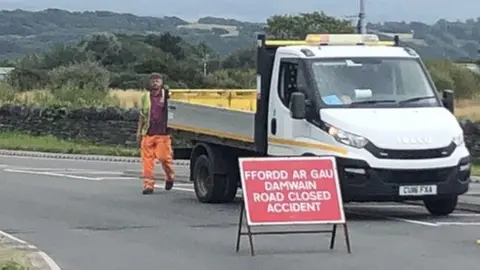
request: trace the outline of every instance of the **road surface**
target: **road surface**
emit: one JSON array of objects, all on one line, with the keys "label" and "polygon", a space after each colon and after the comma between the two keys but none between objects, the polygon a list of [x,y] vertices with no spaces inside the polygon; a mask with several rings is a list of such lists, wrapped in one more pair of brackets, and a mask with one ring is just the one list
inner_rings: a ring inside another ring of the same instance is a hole
[{"label": "road surface", "polygon": [[[240,254],[233,251],[238,217],[239,204],[217,205],[205,205],[197,202],[190,183],[178,183],[170,193],[159,188],[157,195],[141,196],[141,180],[122,176],[122,171],[138,169],[138,164],[78,161],[11,157],[0,157],[0,229],[36,245],[50,255],[60,267],[67,270],[104,269],[120,270],[127,269],[223,270],[268,269],[282,270],[301,269],[309,270],[316,269],[342,270],[385,269],[393,270],[418,269],[478,269],[480,249],[474,242],[480,237],[480,214],[458,212],[447,218],[431,218],[421,206],[395,204],[353,204],[346,207],[353,252],[350,256],[346,252],[341,231],[337,240],[336,250],[328,250],[328,235],[258,236],[254,238],[257,253],[256,257],[249,257],[248,242],[244,238]],[[186,175],[187,169],[177,168],[179,175]]]}]

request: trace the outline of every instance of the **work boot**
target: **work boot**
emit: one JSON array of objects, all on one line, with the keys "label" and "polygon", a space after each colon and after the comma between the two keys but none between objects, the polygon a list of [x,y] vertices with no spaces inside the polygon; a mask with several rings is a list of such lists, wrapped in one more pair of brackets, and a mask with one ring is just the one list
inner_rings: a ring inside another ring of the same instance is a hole
[{"label": "work boot", "polygon": [[143,196],[144,195],[152,194],[154,192],[153,188],[144,188],[142,192]]},{"label": "work boot", "polygon": [[171,181],[166,181],[165,184],[165,189],[167,190],[171,190],[173,187],[173,180]]}]

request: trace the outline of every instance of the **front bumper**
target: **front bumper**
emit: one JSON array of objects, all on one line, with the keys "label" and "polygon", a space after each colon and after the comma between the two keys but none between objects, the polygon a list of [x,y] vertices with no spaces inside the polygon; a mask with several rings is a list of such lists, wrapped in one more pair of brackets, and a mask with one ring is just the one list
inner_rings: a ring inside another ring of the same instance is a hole
[{"label": "front bumper", "polygon": [[425,198],[421,196],[399,196],[399,189],[401,185],[437,185],[437,195],[441,196],[458,195],[464,194],[468,191],[470,179],[470,157],[466,157],[461,159],[456,166],[443,168],[427,169],[383,169],[371,168],[368,163],[362,160],[337,157],[336,159],[343,200],[346,202],[355,201],[359,202],[374,201],[380,202],[414,200],[421,200]]}]

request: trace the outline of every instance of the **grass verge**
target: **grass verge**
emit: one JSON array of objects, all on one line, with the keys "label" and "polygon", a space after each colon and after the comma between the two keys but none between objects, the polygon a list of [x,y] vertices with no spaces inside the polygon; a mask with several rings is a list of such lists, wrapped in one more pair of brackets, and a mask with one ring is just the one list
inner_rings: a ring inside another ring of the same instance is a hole
[{"label": "grass verge", "polygon": [[0,247],[0,270],[30,270],[37,269],[32,267],[31,261],[28,257],[27,252],[11,248]]},{"label": "grass verge", "polygon": [[476,176],[480,176],[480,161],[477,161],[473,163],[472,170],[472,175]]},{"label": "grass verge", "polygon": [[119,156],[136,157],[140,156],[137,149],[121,147],[107,146],[96,145],[88,142],[62,140],[52,136],[35,136],[12,132],[2,132],[0,135],[0,149],[34,151],[58,153],[71,154],[98,155]]}]

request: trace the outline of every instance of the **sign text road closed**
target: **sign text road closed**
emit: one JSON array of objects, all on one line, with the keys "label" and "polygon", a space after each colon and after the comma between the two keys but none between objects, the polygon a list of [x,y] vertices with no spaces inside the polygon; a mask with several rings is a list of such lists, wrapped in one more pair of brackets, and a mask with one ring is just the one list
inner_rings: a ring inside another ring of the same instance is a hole
[{"label": "sign text road closed", "polygon": [[334,157],[293,157],[291,158],[244,158],[239,160],[248,224],[253,225],[265,225],[300,224],[345,223],[342,201],[335,161]]}]

